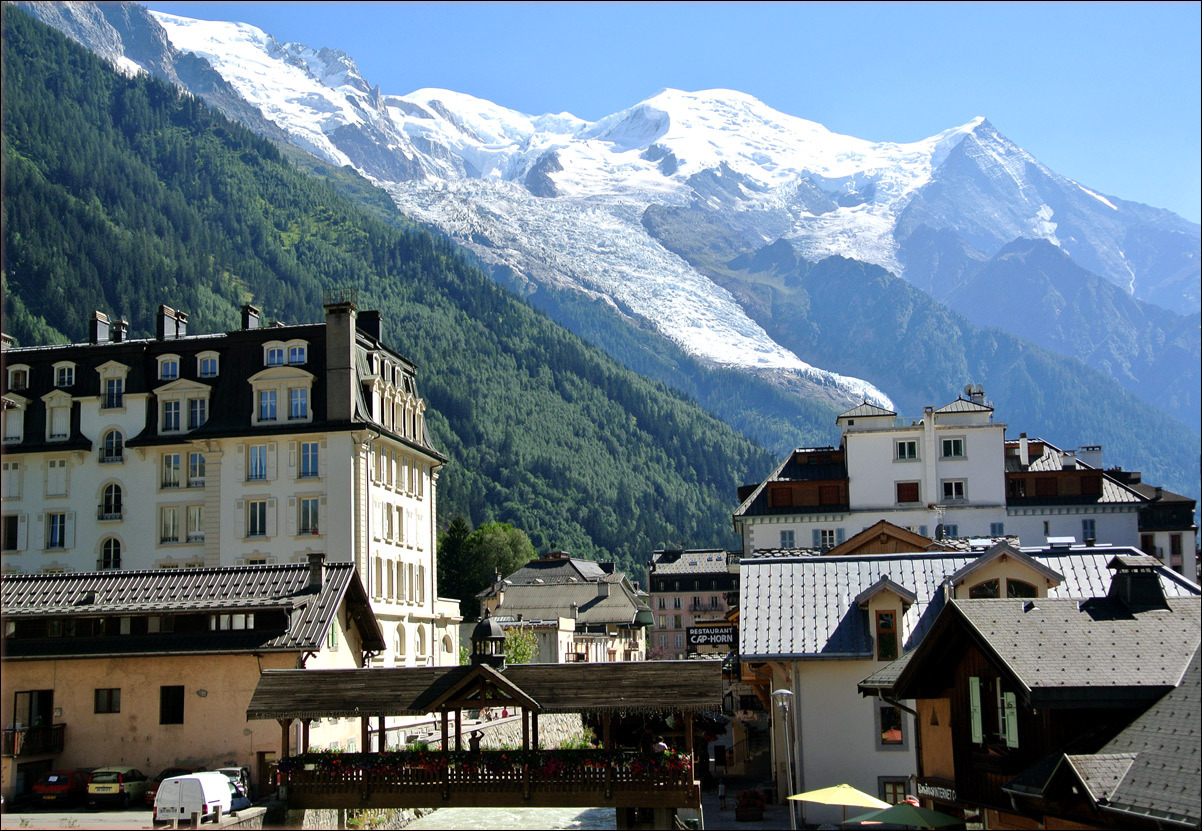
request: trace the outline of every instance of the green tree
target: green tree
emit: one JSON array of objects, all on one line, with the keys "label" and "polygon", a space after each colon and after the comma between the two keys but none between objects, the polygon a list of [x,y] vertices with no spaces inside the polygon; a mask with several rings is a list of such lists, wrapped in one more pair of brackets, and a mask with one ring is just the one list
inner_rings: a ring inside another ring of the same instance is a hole
[{"label": "green tree", "polygon": [[509,628],[505,633],[504,653],[507,664],[523,664],[530,663],[537,654],[537,637],[531,628],[523,626]]},{"label": "green tree", "polygon": [[450,598],[462,599],[470,587],[466,585],[466,579],[469,575],[465,562],[465,544],[472,531],[470,524],[461,515],[457,514],[439,536],[437,543],[438,587],[439,596]]},{"label": "green tree", "polygon": [[465,579],[460,597],[461,611],[465,616],[478,611],[475,594],[487,587],[499,573],[502,578],[536,557],[533,545],[524,531],[504,522],[490,522],[482,525],[472,532],[463,543],[463,571]]}]

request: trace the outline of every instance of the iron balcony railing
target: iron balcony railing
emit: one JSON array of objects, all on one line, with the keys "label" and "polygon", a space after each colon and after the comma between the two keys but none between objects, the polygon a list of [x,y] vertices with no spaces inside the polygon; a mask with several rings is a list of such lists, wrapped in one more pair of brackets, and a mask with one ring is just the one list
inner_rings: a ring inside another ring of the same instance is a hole
[{"label": "iron balcony railing", "polygon": [[65,732],[66,725],[62,723],[36,726],[22,728],[5,728],[0,739],[0,755],[13,757],[54,754],[62,752],[64,748]]}]

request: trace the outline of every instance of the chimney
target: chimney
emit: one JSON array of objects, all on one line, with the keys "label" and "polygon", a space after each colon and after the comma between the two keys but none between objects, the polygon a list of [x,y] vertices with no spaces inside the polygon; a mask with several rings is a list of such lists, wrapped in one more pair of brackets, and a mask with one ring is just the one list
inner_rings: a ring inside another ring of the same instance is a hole
[{"label": "chimney", "polygon": [[121,318],[111,322],[111,341],[115,343],[125,342],[126,337],[126,333],[129,325],[127,319]]},{"label": "chimney", "polygon": [[309,569],[307,586],[315,589],[320,590],[323,584],[323,565],[326,554],[319,552],[310,552],[308,555],[308,567]]},{"label": "chimney", "polygon": [[326,384],[326,418],[330,423],[350,422],[354,416],[356,395],[355,384],[355,362],[357,307],[350,292],[346,296],[329,297],[324,305],[325,312]]},{"label": "chimney", "polygon": [[257,307],[247,304],[241,305],[241,329],[245,331],[259,328],[260,324],[260,311]]},{"label": "chimney", "polygon": [[14,338],[6,333],[0,333],[0,348],[1,348],[6,350],[14,345]]},{"label": "chimney", "polygon": [[1122,601],[1132,613],[1154,609],[1167,609],[1168,606],[1158,572],[1160,561],[1153,557],[1140,553],[1126,555],[1118,555],[1111,560],[1107,567],[1114,572],[1111,585],[1107,595],[1108,599]]},{"label": "chimney", "polygon": [[189,314],[176,309],[175,316],[176,330],[175,337],[182,338],[187,336],[188,320]]},{"label": "chimney", "polygon": [[574,620],[578,618],[578,610],[579,608],[577,603],[573,602],[570,605],[570,617]]},{"label": "chimney", "polygon": [[164,304],[160,304],[156,320],[156,339],[161,340],[175,338],[176,326],[175,310]]},{"label": "chimney", "polygon": [[366,310],[359,313],[357,320],[357,328],[359,332],[371,337],[377,341],[381,341],[382,324],[381,315],[378,310]]},{"label": "chimney", "polygon": [[1024,431],[1019,438],[1019,458],[1021,465],[1025,468],[1029,467],[1030,462],[1029,453],[1028,436]]},{"label": "chimney", "polygon": [[1163,497],[1163,486],[1155,486],[1155,499],[1160,501]]},{"label": "chimney", "polygon": [[1095,469],[1102,469],[1103,464],[1102,453],[1102,446],[1098,445],[1089,445],[1078,448],[1077,455],[1078,459],[1084,463]]},{"label": "chimney", "polygon": [[597,598],[609,598],[611,590],[611,585],[608,581],[602,580],[597,582]]},{"label": "chimney", "polygon": [[93,311],[89,325],[89,342],[92,344],[98,344],[109,340],[110,323],[108,316],[99,311]]}]

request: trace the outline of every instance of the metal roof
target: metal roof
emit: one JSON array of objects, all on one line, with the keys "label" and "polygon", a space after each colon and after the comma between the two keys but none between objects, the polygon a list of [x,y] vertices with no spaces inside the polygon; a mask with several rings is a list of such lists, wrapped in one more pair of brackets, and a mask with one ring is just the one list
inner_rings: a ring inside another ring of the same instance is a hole
[{"label": "metal roof", "polygon": [[658,552],[652,557],[653,573],[658,576],[673,574],[691,574],[728,573],[728,552],[722,549],[708,549],[665,552]]},{"label": "metal roof", "polygon": [[[575,604],[578,623],[586,625],[610,624],[631,625],[639,611],[649,611],[648,607],[637,599],[622,583],[603,582],[576,584],[568,583],[519,585],[507,587],[504,592],[503,601],[496,611],[500,614],[535,619],[549,619],[572,616],[571,606]],[[599,587],[608,587],[608,594],[599,594]]]},{"label": "metal roof", "polygon": [[[904,648],[911,649],[919,643],[944,603],[943,581],[978,558],[977,552],[923,552],[902,554],[839,557],[819,556],[746,558],[741,560],[740,623],[740,654],[746,659],[866,657],[872,656],[872,634],[866,612],[856,607],[854,598],[884,577],[912,591],[917,598],[900,619]],[[1083,546],[1056,550],[1024,550],[1024,554],[1064,577],[1059,586],[1049,589],[1049,597],[1105,597],[1112,579],[1106,564],[1119,552],[1133,553],[1133,549]],[[1167,568],[1157,569],[1168,597],[1197,596],[1199,588]]]},{"label": "metal roof", "polygon": [[961,413],[972,412],[993,412],[994,408],[987,405],[974,402],[961,397],[954,401],[935,410],[935,414]]},{"label": "metal roof", "polygon": [[852,409],[838,415],[836,419],[847,418],[882,416],[888,416],[897,417],[896,412],[873,405],[866,402]]}]

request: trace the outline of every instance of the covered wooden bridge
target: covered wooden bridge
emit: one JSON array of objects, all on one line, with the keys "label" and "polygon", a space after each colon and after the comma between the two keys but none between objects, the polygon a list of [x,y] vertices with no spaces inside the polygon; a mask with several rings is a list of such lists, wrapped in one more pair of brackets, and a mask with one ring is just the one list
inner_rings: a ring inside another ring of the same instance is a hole
[{"label": "covered wooden bridge", "polygon": [[[722,676],[720,661],[661,661],[595,664],[533,664],[504,667],[480,663],[471,666],[348,670],[264,670],[247,712],[248,719],[277,719],[281,726],[280,782],[290,808],[344,808],[348,809],[458,806],[601,807],[635,809],[699,808],[700,788],[693,771],[693,714],[721,710]],[[433,714],[441,716],[442,750],[404,750],[369,753],[311,754],[307,748],[308,721],[319,718],[360,718],[363,748],[368,748],[373,718],[382,736],[385,717]],[[612,717],[639,713],[678,714],[685,728],[683,747],[667,751],[613,748],[609,728]],[[463,711],[504,707],[521,714],[523,749],[484,751],[463,748]],[[602,725],[601,748],[574,750],[540,748],[538,716],[551,712],[599,715]],[[303,722],[301,746],[290,757],[289,734],[293,719]],[[626,827],[623,810],[619,810],[619,827]]]}]

